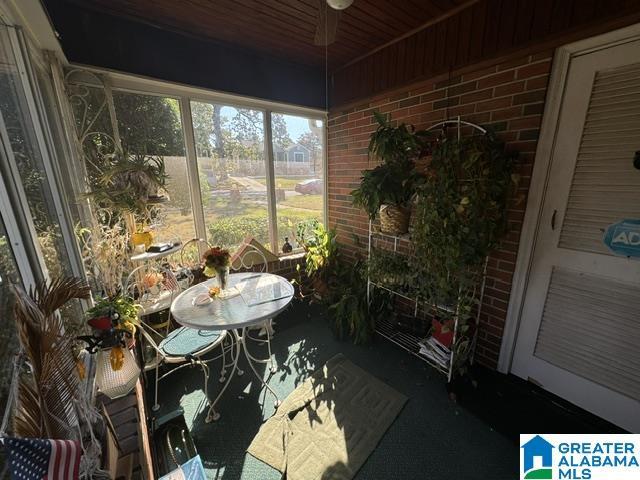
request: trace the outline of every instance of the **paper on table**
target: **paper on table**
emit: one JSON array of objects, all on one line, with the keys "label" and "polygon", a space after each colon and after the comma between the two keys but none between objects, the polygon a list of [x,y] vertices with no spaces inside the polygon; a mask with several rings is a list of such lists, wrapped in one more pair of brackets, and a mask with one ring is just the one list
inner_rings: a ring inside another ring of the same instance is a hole
[{"label": "paper on table", "polygon": [[235,286],[240,292],[242,297],[249,307],[278,300],[287,297],[289,293],[286,289],[283,289],[279,279],[271,276],[262,276],[258,277],[253,277],[242,281]]}]

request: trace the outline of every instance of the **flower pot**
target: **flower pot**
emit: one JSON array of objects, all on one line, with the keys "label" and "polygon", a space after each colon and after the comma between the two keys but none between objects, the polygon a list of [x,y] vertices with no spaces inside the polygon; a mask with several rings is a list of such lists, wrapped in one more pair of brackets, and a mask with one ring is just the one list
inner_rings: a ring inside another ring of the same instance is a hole
[{"label": "flower pot", "polygon": [[381,231],[391,235],[400,235],[405,234],[408,230],[410,215],[410,209],[394,205],[382,205],[379,212]]},{"label": "flower pot", "polygon": [[151,232],[137,232],[132,234],[131,239],[133,246],[140,245],[144,245],[146,251],[149,247],[153,242],[153,236]]},{"label": "flower pot", "polygon": [[225,266],[227,267],[221,267],[215,268],[217,280],[218,280],[218,285],[223,292],[227,287],[228,283],[229,271],[229,266]]},{"label": "flower pot", "polygon": [[[447,322],[442,322],[436,319],[432,319],[432,337],[434,338],[447,348],[451,348],[453,342],[454,332],[454,321],[452,320],[447,321]],[[447,327],[446,331],[443,332],[444,327],[446,323]]]}]

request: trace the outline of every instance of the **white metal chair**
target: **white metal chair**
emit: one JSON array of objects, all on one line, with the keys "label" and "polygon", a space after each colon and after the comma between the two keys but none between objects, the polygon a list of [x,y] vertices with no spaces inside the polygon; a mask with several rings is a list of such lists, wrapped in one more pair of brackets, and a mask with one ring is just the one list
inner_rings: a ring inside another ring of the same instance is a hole
[{"label": "white metal chair", "polygon": [[[169,268],[155,264],[144,264],[134,269],[129,275],[125,284],[125,292],[141,306],[139,316],[146,316],[168,310],[173,300],[182,290],[182,289],[174,273]],[[156,329],[163,329],[168,333],[170,329],[170,314],[167,314],[167,318],[165,322],[155,325]]]},{"label": "white metal chair", "polygon": [[[199,366],[202,370],[204,377],[204,391],[206,399],[210,403],[208,395],[209,366],[206,364],[218,358],[203,360],[203,356],[222,344],[227,335],[227,331],[220,331],[198,330],[185,327],[181,327],[173,331],[157,344],[150,332],[159,335],[159,333],[148,325],[141,322],[141,332],[147,343],[155,350],[156,354],[154,361],[145,365],[145,372],[155,368],[155,385],[153,411],[158,411],[160,407],[158,400],[158,387],[159,381],[187,366]],[[160,376],[159,371],[161,365],[170,365],[173,364],[182,364],[172,369]],[[226,369],[224,353],[222,356],[223,364],[222,369]]]},{"label": "white metal chair", "polygon": [[[251,244],[243,246],[244,250],[242,254],[232,263],[231,268],[235,271],[251,271],[263,273],[268,273],[268,262],[263,252]],[[254,337],[247,333],[247,337],[251,340],[260,343],[266,343],[268,348],[268,353],[269,357],[266,359],[258,359],[247,353],[253,361],[261,363],[270,363],[270,372],[275,374],[276,368],[273,362],[271,348],[271,338],[274,334],[273,323],[273,319],[268,319],[263,324],[258,334],[259,336],[264,332],[266,339]]]},{"label": "white metal chair", "polygon": [[180,251],[180,266],[186,268],[192,269],[202,265],[202,256],[206,250],[212,246],[204,239],[200,238],[193,238],[184,243]]}]

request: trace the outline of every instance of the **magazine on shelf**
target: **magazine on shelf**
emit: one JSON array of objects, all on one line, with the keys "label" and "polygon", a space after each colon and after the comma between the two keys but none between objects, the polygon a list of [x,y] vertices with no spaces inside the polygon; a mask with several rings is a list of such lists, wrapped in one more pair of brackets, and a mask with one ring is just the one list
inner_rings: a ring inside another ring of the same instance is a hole
[{"label": "magazine on shelf", "polygon": [[451,357],[451,351],[440,342],[432,336],[420,342],[420,347],[419,354],[432,359],[442,365],[447,365]]}]

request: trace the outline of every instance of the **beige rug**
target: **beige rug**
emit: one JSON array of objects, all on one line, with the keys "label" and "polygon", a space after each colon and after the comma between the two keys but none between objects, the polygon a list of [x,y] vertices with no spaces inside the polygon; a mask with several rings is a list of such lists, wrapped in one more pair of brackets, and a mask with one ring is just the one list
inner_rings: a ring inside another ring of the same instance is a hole
[{"label": "beige rug", "polygon": [[352,478],[371,453],[403,407],[406,397],[360,368],[340,354],[331,359],[286,398],[274,416],[264,423],[248,449],[248,453],[286,474],[287,480],[348,480]]}]

